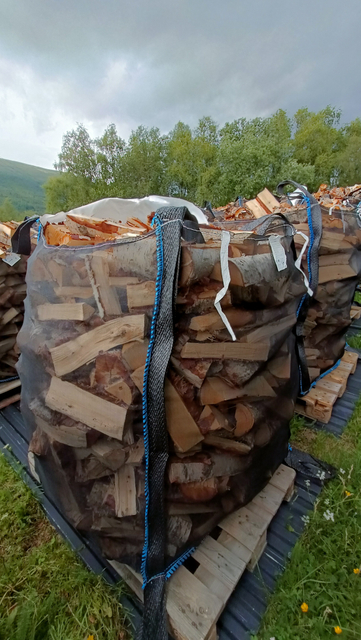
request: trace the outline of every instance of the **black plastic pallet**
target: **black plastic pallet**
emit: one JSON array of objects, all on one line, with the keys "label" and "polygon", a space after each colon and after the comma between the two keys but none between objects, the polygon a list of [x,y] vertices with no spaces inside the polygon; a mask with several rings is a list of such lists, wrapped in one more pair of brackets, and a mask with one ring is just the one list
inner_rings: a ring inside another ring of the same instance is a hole
[{"label": "black plastic pallet", "polygon": [[[283,503],[269,527],[267,535],[267,546],[254,572],[245,572],[231,597],[218,623],[219,640],[249,640],[252,634],[257,633],[270,596],[274,590],[278,575],[282,573],[292,550],[304,527],[303,517],[312,510],[314,503],[322,488],[321,484],[311,479],[307,481],[301,474],[297,474],[295,496],[290,503]],[[12,405],[0,412],[0,448],[12,464],[21,463],[23,478],[41,503],[48,518],[51,523],[83,561],[90,570],[97,574],[102,574],[111,585],[117,582],[119,577],[108,562],[102,558],[93,544],[74,529],[64,518],[48,496],[43,493],[30,474],[27,457],[28,433],[18,405]],[[124,597],[120,601],[128,611],[135,629],[140,626],[142,609],[139,601]]]}]

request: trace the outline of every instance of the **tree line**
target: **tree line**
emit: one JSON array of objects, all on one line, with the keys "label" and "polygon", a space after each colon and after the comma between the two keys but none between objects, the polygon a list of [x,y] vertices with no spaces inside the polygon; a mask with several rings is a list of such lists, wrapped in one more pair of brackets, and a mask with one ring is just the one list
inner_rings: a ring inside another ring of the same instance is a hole
[{"label": "tree line", "polygon": [[120,137],[114,124],[108,126],[101,137],[93,139],[82,123],[64,135],[61,151],[54,167],[60,172],[58,176],[49,178],[45,185],[47,211],[51,213],[76,207],[101,198],[110,197],[132,198],[155,194],[181,197],[201,205],[208,200],[215,206],[220,206],[240,196],[250,198],[266,186],[272,191],[282,179],[289,178],[306,185],[312,191],[316,191],[321,183],[340,185],[361,183],[361,119],[357,118],[348,124],[341,124],[341,110],[328,106],[316,113],[305,108],[299,109],[291,118],[281,109],[268,118],[240,118],[221,127],[210,117],[202,117],[195,129],[180,121],[168,134],[162,135],[158,128],[140,126],[132,132],[127,142]]}]

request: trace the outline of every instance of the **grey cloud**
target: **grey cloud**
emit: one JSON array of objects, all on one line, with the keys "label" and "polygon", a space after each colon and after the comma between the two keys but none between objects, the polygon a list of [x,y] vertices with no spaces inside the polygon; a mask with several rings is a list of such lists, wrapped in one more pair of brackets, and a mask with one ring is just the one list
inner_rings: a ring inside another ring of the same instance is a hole
[{"label": "grey cloud", "polygon": [[360,0],[305,0],[301,3],[291,0],[222,0],[31,0],[3,0],[0,6],[0,56],[19,65],[26,64],[31,70],[36,85],[52,85],[46,103],[46,115],[41,104],[41,89],[37,93],[39,102],[28,107],[37,113],[37,126],[44,129],[51,126],[52,103],[71,120],[92,122],[96,129],[103,123],[114,121],[125,133],[139,124],[159,126],[165,132],[181,118],[193,125],[204,114],[212,115],[219,123],[243,116],[267,115],[280,107],[293,111],[304,105],[317,110],[329,103],[342,108],[346,121],[359,115],[361,95],[358,16]]}]

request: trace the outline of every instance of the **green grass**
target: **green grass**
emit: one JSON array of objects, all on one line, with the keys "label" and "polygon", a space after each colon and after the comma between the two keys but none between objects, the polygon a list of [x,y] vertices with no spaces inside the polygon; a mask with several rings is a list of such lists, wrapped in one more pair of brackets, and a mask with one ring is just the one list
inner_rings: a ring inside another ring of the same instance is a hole
[{"label": "green grass", "polygon": [[[338,471],[336,478],[327,484],[309,517],[304,534],[297,543],[285,572],[278,580],[275,593],[269,596],[269,605],[256,640],[325,640],[337,637],[334,628],[340,626],[344,640],[361,640],[361,576],[354,573],[354,569],[361,568],[361,398],[341,439],[305,426],[304,418],[295,417],[291,424],[292,444],[336,466]],[[116,602],[122,587],[113,590],[99,578],[90,574],[49,525],[35,499],[4,459],[0,456],[0,562],[2,569],[0,576],[0,640],[85,640],[93,634],[95,640],[119,640],[127,637],[125,613]],[[300,607],[304,601],[310,609],[304,614]],[[292,531],[292,518],[286,527]]]},{"label": "green grass", "polygon": [[[341,439],[307,428],[301,418],[294,419],[292,426],[292,444],[336,466],[338,471],[336,479],[327,484],[309,517],[305,532],[294,548],[291,559],[283,576],[279,578],[275,594],[270,597],[269,604],[260,632],[254,637],[258,640],[321,640],[338,637],[334,629],[339,626],[342,630],[342,637],[346,640],[359,640],[361,636],[361,577],[353,572],[361,566],[361,399]],[[308,613],[303,613],[300,607],[304,602],[309,606]],[[287,525],[292,528],[292,521]]]},{"label": "green grass", "polygon": [[84,640],[93,635],[95,640],[119,640],[127,638],[125,610],[117,603],[123,586],[113,588],[106,584],[102,578],[94,575],[84,567],[47,521],[37,500],[0,453],[0,640]]},{"label": "green grass", "polygon": [[[11,161],[0,158],[0,207],[6,198],[10,198],[13,205],[18,211],[25,212],[35,212],[40,214],[45,213],[45,193],[42,187],[49,177],[57,175],[55,171],[50,170],[26,164]],[[25,213],[21,213],[22,220]]]}]

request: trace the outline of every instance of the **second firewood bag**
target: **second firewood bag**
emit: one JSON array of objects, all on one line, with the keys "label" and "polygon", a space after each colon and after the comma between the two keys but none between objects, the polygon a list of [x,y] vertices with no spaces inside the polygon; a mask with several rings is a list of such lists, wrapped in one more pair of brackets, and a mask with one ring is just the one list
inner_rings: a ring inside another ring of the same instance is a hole
[{"label": "second firewood bag", "polygon": [[[248,502],[264,487],[287,453],[289,426],[299,385],[294,329],[297,308],[306,290],[303,273],[294,265],[293,228],[282,216],[271,216],[252,222],[236,222],[226,230],[207,227],[197,230],[196,222],[185,208],[161,208],[153,219],[153,231],[138,237],[110,241],[90,246],[79,246],[49,246],[42,237],[28,263],[25,319],[19,340],[21,351],[19,369],[22,385],[22,410],[32,434],[29,451],[34,470],[72,525],[97,541],[105,556],[141,569],[146,583],[159,574],[164,581],[221,519]],[[87,222],[83,207],[83,234]]]},{"label": "second firewood bag", "polygon": [[[282,188],[290,182],[298,188],[299,194],[297,201],[289,204],[285,201],[281,202],[280,209],[294,226],[296,230],[295,243],[297,250],[302,250],[305,234],[309,240],[303,262],[304,268],[308,275],[314,294],[307,300],[308,306],[303,329],[305,352],[311,381],[334,366],[343,355],[346,343],[346,332],[351,323],[350,311],[356,289],[361,277],[361,225],[360,216],[355,205],[355,198],[344,196],[345,189],[333,189],[334,193],[340,192],[339,198],[331,198],[325,184],[313,197],[301,185],[287,181],[278,185]],[[311,263],[309,256],[315,242],[315,225],[319,225],[320,231],[317,242],[315,262]]]}]

